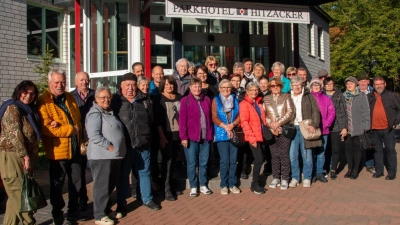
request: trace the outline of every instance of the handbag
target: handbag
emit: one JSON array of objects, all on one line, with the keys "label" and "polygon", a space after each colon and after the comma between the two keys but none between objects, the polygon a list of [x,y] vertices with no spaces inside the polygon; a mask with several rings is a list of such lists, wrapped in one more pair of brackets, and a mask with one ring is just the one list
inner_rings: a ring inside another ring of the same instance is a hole
[{"label": "handbag", "polygon": [[[293,124],[289,123],[288,123],[282,126],[282,135],[287,138],[292,140],[295,135],[295,126]],[[272,95],[270,95],[271,101],[271,105],[274,111],[278,118],[280,117],[279,112],[278,114],[277,108],[274,101],[272,97]]]},{"label": "handbag", "polygon": [[236,147],[241,147],[245,145],[245,138],[243,130],[241,127],[236,127],[230,131],[234,134],[230,140],[231,143]]},{"label": "handbag", "polygon": [[314,133],[309,132],[308,129],[310,123],[311,125],[311,120],[308,119],[306,120],[299,121],[299,125],[300,131],[303,136],[304,139],[309,141],[314,140],[316,140],[320,138],[321,134],[321,130],[320,128],[316,128]]},{"label": "handbag", "polygon": [[269,127],[268,127],[264,125],[263,126],[263,135],[264,141],[268,141],[267,142],[272,140],[273,139],[273,135]]},{"label": "handbag", "polygon": [[83,130],[82,141],[80,147],[80,151],[81,155],[86,155],[87,151],[88,143],[89,141],[85,127]]},{"label": "handbag", "polygon": [[44,194],[42,190],[33,177],[33,175],[24,169],[23,182],[21,192],[21,205],[20,212],[29,212],[36,211],[47,206],[47,202]]},{"label": "handbag", "polygon": [[374,139],[372,133],[373,132],[368,131],[366,132],[364,132],[360,137],[360,142],[361,150],[365,150],[369,149],[374,148],[375,142],[374,144]]}]

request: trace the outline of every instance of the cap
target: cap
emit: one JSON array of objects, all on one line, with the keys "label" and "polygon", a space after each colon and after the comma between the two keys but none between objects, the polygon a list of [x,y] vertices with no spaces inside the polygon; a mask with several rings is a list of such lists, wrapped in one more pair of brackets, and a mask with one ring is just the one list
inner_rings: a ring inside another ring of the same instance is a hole
[{"label": "cap", "polygon": [[328,75],[328,74],[327,70],[323,69],[322,68],[319,72],[318,70],[318,76],[317,74],[318,78],[323,77],[327,77]]},{"label": "cap", "polygon": [[345,84],[349,81],[355,83],[357,86],[358,84],[358,82],[356,78],[352,76],[349,77],[345,79]]},{"label": "cap", "polygon": [[311,88],[314,84],[318,84],[321,88],[323,86],[321,81],[317,78],[313,78],[310,82],[310,86]]},{"label": "cap", "polygon": [[137,82],[137,78],[136,75],[130,72],[125,74],[122,76],[121,82],[128,80],[132,80]]},{"label": "cap", "polygon": [[358,81],[363,80],[369,80],[368,74],[369,75],[365,70],[363,70],[357,75],[357,79]]}]

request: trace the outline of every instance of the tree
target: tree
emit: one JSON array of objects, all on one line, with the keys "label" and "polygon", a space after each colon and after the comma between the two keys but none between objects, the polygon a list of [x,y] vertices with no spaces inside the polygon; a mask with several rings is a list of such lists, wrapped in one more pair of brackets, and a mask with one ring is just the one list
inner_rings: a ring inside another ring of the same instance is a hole
[{"label": "tree", "polygon": [[53,53],[53,49],[49,49],[49,47],[47,44],[45,54],[40,56],[40,59],[43,61],[39,64],[35,65],[34,71],[39,75],[39,78],[36,83],[37,86],[40,94],[44,92],[48,87],[48,73],[53,65],[54,63]]},{"label": "tree", "polygon": [[388,88],[399,90],[400,84],[399,80],[400,70],[400,0],[340,0],[335,2],[325,4],[320,7],[334,19],[330,26],[331,70],[331,75],[337,79],[338,83],[342,84],[345,78],[349,76],[355,76],[363,69],[370,73],[370,76],[382,75],[388,79]]}]

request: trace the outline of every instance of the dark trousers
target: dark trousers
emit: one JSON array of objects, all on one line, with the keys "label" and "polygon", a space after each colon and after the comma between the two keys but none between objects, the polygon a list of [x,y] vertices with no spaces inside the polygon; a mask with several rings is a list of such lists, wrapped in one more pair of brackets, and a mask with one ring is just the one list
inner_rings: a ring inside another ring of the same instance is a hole
[{"label": "dark trousers", "polygon": [[95,220],[100,220],[107,215],[111,211],[109,202],[109,198],[111,194],[116,186],[117,181],[120,170],[120,166],[121,160],[115,159],[105,159],[101,160],[89,160],[91,171],[93,178],[93,209]]},{"label": "dark trousers", "polygon": [[238,153],[237,157],[238,163],[237,168],[237,172],[239,176],[242,172],[247,174],[247,169],[250,161],[250,165],[254,156],[252,156],[252,152],[249,146],[251,145],[249,144],[247,144],[243,146],[238,148]]},{"label": "dark trousers", "polygon": [[176,162],[180,148],[180,142],[178,141],[174,141],[170,140],[166,145],[164,149],[161,149],[162,157],[161,173],[165,187],[163,188],[167,189],[171,189],[172,180],[174,172]]},{"label": "dark trousers", "polygon": [[82,184],[80,189],[79,190],[79,201],[80,205],[83,205],[87,204],[88,200],[89,200],[87,195],[86,182],[86,168],[88,160],[86,155],[81,155],[81,180]]},{"label": "dark trousers", "polygon": [[330,132],[329,137],[331,146],[332,154],[331,168],[329,168],[333,171],[336,171],[337,169],[340,158],[341,146],[341,142],[342,144],[340,132]]},{"label": "dark trousers", "polygon": [[82,183],[81,178],[81,166],[80,155],[76,155],[70,160],[49,160],[50,191],[50,202],[53,208],[52,211],[52,215],[54,219],[59,218],[63,216],[63,211],[61,210],[65,207],[65,202],[62,196],[62,189],[65,181],[65,177],[68,176],[68,214],[77,212],[79,205],[79,191],[81,187]]},{"label": "dark trousers", "polygon": [[259,185],[259,176],[260,172],[263,162],[263,154],[261,146],[261,143],[257,142],[257,146],[256,148],[249,144],[249,146],[252,152],[254,159],[253,176],[251,185]]},{"label": "dark trousers", "polygon": [[348,171],[355,173],[359,173],[359,166],[361,161],[362,155],[360,143],[360,137],[358,136],[351,137],[351,135],[347,135],[345,142],[346,154],[347,161],[348,165]]},{"label": "dark trousers", "polygon": [[156,127],[155,129],[152,129],[152,133],[151,152],[150,165],[151,163],[151,173],[152,179],[153,181],[157,181],[157,179],[160,174],[159,164],[158,161],[158,155],[160,148],[158,131]]},{"label": "dark trousers", "polygon": [[[375,152],[374,156],[375,160],[376,173],[379,174],[383,173],[384,169],[384,164],[386,164],[387,171],[389,176],[395,176],[397,171],[397,153],[395,147],[396,142],[395,141],[395,129],[386,129],[382,130],[375,130],[373,131],[375,143]],[[386,146],[383,149],[383,143]],[[383,162],[385,158],[386,163]]]},{"label": "dark trousers", "polygon": [[265,162],[266,162],[264,166],[264,173],[270,173],[268,174],[272,173],[272,163],[271,158],[272,158],[270,149],[269,145],[268,145],[264,143],[262,143],[262,147],[264,155]]},{"label": "dark trousers", "polygon": [[272,170],[273,178],[280,179],[280,175],[282,175],[282,179],[288,181],[289,181],[290,177],[290,163],[289,152],[290,148],[291,140],[287,138],[282,135],[278,135],[280,136],[275,137],[275,143],[271,145],[270,146],[272,161]]}]

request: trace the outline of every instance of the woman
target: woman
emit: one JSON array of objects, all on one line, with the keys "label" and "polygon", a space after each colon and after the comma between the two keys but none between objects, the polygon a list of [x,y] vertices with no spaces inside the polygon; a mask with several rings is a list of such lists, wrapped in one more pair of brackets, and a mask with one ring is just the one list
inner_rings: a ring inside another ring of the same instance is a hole
[{"label": "woman", "polygon": [[342,142],[347,135],[347,123],[346,104],[345,99],[339,88],[335,86],[335,82],[332,77],[328,77],[323,80],[324,86],[324,93],[331,99],[335,109],[336,114],[335,119],[330,129],[328,139],[330,140],[332,152],[332,158],[330,171],[330,178],[333,180],[337,178],[336,172],[339,160],[341,147]]},{"label": "woman", "polygon": [[282,87],[282,91],[283,93],[287,93],[290,92],[290,80],[284,76],[285,67],[284,64],[283,64],[279,62],[276,62],[272,65],[271,70],[273,74],[273,78],[276,78],[282,81],[283,85]]},{"label": "woman", "polygon": [[260,78],[265,75],[266,75],[266,71],[264,66],[260,63],[256,63],[253,68],[253,74],[254,76],[257,81],[258,84],[260,79]]},{"label": "woman", "polygon": [[218,83],[221,79],[221,75],[217,69],[218,69],[218,60],[213,56],[209,56],[206,58],[205,65],[208,70],[208,76],[209,74],[208,81],[209,84],[217,86]]},{"label": "woman", "polygon": [[230,78],[230,81],[232,85],[232,93],[234,93],[236,98],[241,102],[243,99],[245,95],[245,89],[240,86],[241,80],[241,75],[237,74],[232,74]]},{"label": "woman", "polygon": [[35,161],[38,155],[39,142],[41,137],[39,122],[39,118],[35,108],[35,103],[39,94],[38,89],[32,81],[26,80],[16,86],[13,93],[12,98],[4,102],[0,109],[1,128],[0,143],[0,172],[4,187],[8,197],[3,224],[16,225],[20,222],[23,224],[36,224],[36,220],[33,216],[33,212],[26,212],[20,213],[21,203],[21,192],[24,174],[24,170],[31,172]]},{"label": "woman", "polygon": [[191,190],[190,192],[190,196],[195,197],[197,196],[197,182],[196,167],[198,164],[199,170],[198,176],[200,185],[200,192],[207,195],[212,193],[207,186],[207,164],[209,156],[210,146],[213,136],[211,113],[211,102],[209,98],[202,93],[202,81],[198,78],[192,78],[189,87],[190,91],[189,95],[182,98],[180,102],[179,119],[179,134],[182,146],[183,146],[187,162],[187,174]]},{"label": "woman", "polygon": [[165,185],[165,199],[169,201],[175,201],[176,197],[173,193],[171,185],[174,172],[174,170],[180,147],[179,130],[178,122],[181,96],[177,92],[177,84],[174,78],[170,76],[166,76],[161,79],[160,88],[161,92],[160,98],[155,106],[155,122],[159,135],[159,140],[161,149],[162,159],[161,173],[163,181]]},{"label": "woman", "polygon": [[193,62],[189,62],[188,65],[188,72],[191,76],[192,75],[194,74],[195,66]]},{"label": "woman", "polygon": [[[294,116],[295,111],[293,102],[289,94],[283,93],[281,92],[283,84],[281,80],[277,78],[273,78],[270,82],[270,86],[271,94],[264,97],[263,102],[263,107],[265,111],[266,121],[266,125],[275,135],[273,144],[270,145],[273,180],[268,187],[275,188],[279,183],[282,190],[286,190],[288,187],[288,182],[290,178],[290,162],[289,157],[290,139],[282,135],[282,127],[286,124],[291,122]],[[282,182],[280,180],[282,174]]]},{"label": "woman", "polygon": [[297,75],[297,69],[294,67],[288,67],[286,71],[286,77],[291,80],[293,77]]},{"label": "woman", "polygon": [[352,179],[357,179],[359,170],[359,167],[362,155],[360,143],[360,136],[365,132],[369,130],[371,125],[369,105],[366,98],[365,94],[359,91],[357,87],[358,83],[357,79],[353,77],[349,77],[345,80],[346,90],[343,94],[345,98],[346,105],[347,123],[347,136],[345,139],[345,143],[346,155],[348,166],[348,170],[344,177]]},{"label": "woman", "polygon": [[323,144],[320,148],[314,148],[314,161],[315,167],[314,165],[315,174],[314,181],[318,180],[324,183],[329,182],[326,178],[324,173],[325,157],[325,152],[330,128],[334,121],[336,115],[334,106],[331,99],[322,92],[322,85],[321,81],[317,78],[313,78],[310,83],[311,93],[317,101],[321,116],[321,133]]},{"label": "woman", "polygon": [[221,181],[220,185],[221,189],[221,194],[228,194],[229,191],[236,194],[240,193],[240,189],[235,186],[237,182],[236,172],[237,164],[236,166],[237,156],[237,148],[230,141],[233,135],[232,131],[235,127],[240,125],[239,108],[239,102],[233,93],[231,93],[232,85],[228,80],[224,79],[219,84],[219,88],[220,94],[213,99],[212,104],[212,119],[214,123],[215,137],[214,142],[217,142],[218,150],[220,157],[220,173]]},{"label": "woman", "polygon": [[145,94],[148,95],[149,91],[149,80],[144,76],[138,76],[138,80],[137,85],[139,90]]},{"label": "woman", "polygon": [[239,74],[240,76],[240,84],[239,86],[243,88],[244,89],[245,89],[247,84],[249,81],[245,75],[244,77],[244,66],[242,62],[236,62],[233,66],[233,74]]},{"label": "woman", "polygon": [[227,78],[229,75],[229,70],[225,67],[220,67],[216,70],[220,73],[221,77],[221,79]]},{"label": "woman", "polygon": [[251,189],[254,193],[259,194],[264,194],[265,192],[264,188],[259,184],[259,176],[262,164],[263,164],[263,156],[261,144],[263,143],[262,127],[265,122],[265,115],[260,102],[262,98],[258,96],[258,87],[254,82],[250,82],[246,87],[246,94],[243,101],[241,102],[239,107],[240,111],[240,120],[241,126],[245,135],[245,141],[249,143],[249,146],[253,154],[254,159],[253,176],[251,185]]},{"label": "woman", "polygon": [[[304,176],[303,187],[310,187],[311,183],[313,167],[313,163],[312,148],[322,147],[322,139],[312,140],[305,140],[301,132],[300,131],[299,122],[305,120],[310,121],[308,129],[310,133],[314,133],[320,126],[320,112],[315,98],[311,95],[310,91],[307,87],[303,87],[301,78],[295,75],[291,80],[291,97],[295,107],[294,125],[296,126],[295,135],[291,142],[289,155],[290,157],[290,161],[292,178],[289,187],[297,187],[300,180],[300,172],[301,170]],[[300,170],[299,163],[299,150],[303,161],[303,168]]]},{"label": "woman", "polygon": [[110,196],[116,186],[117,180],[120,170],[121,160],[125,157],[126,149],[123,124],[114,115],[110,107],[112,95],[111,90],[107,87],[99,87],[95,93],[95,101],[92,108],[89,111],[86,117],[85,125],[89,141],[87,152],[88,161],[90,166],[93,178],[93,211],[96,224],[105,225],[111,225],[115,222],[107,216],[111,212]]},{"label": "woman", "polygon": [[258,84],[260,91],[260,96],[263,97],[269,94],[270,94],[270,92],[268,88],[269,88],[268,86],[269,82],[269,78],[265,75],[261,76],[258,82]]},{"label": "woman", "polygon": [[204,94],[212,100],[214,97],[214,96],[218,95],[218,91],[216,87],[215,86],[208,83],[208,71],[207,67],[203,65],[198,65],[200,66],[196,66],[195,71],[195,76],[201,80],[202,84],[202,93]]}]

